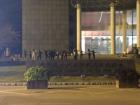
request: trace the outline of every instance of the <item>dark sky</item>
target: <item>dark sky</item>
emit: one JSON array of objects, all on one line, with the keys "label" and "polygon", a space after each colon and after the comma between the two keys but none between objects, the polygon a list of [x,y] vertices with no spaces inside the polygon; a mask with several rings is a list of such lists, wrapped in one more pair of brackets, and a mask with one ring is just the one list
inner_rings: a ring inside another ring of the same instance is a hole
[{"label": "dark sky", "polygon": [[21,19],[22,15],[22,7],[20,6],[22,6],[21,2],[22,4],[21,0],[0,0],[0,48],[10,48],[10,50],[16,53],[22,52],[21,51],[21,47],[22,47],[21,43],[22,43],[21,37],[22,33],[22,20],[21,22],[22,18]]},{"label": "dark sky", "polygon": [[0,28],[6,25],[11,25],[13,30],[18,31],[16,32],[21,32],[21,0],[0,0]]}]

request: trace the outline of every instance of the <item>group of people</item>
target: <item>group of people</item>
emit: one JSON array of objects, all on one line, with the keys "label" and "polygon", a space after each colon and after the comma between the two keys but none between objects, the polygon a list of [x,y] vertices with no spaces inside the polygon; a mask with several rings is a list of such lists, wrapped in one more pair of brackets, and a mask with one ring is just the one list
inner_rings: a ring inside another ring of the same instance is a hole
[{"label": "group of people", "polygon": [[67,56],[68,54],[66,50],[60,52],[55,50],[42,50],[38,49],[40,50],[32,49],[34,50],[28,51],[24,50],[24,54],[23,54],[25,59],[37,60],[41,60],[44,59],[48,60],[61,59],[59,58],[63,59],[67,59]]},{"label": "group of people", "polygon": [[93,58],[94,60],[95,58],[95,51],[93,49],[92,52],[89,48],[88,50],[88,58],[90,61],[91,57],[91,53]]},{"label": "group of people", "polygon": [[[81,50],[79,55],[78,52],[75,48],[73,51],[74,59],[77,60],[78,58],[78,54],[81,60],[82,58],[83,60],[83,50],[82,52]],[[93,49],[92,52],[89,48],[87,53],[88,55],[88,59],[91,60],[91,56],[92,56],[94,60],[95,58],[95,51]]]},{"label": "group of people", "polygon": [[[71,52],[70,52],[66,50],[59,51],[55,50],[42,50],[38,49],[38,50],[36,49],[32,49],[34,50],[28,51],[24,50],[23,55],[25,60],[29,59],[34,61],[37,60],[44,60],[42,59],[49,60],[55,60],[55,59],[59,60],[59,59],[63,60],[67,60],[69,56],[69,58],[72,58],[72,56],[74,60],[81,59],[83,59],[83,55],[84,55],[83,51],[78,52],[76,49],[72,49],[74,50]],[[89,61],[91,58],[92,55],[94,60],[95,58],[95,52],[93,49],[91,52],[89,48],[87,53]]]}]

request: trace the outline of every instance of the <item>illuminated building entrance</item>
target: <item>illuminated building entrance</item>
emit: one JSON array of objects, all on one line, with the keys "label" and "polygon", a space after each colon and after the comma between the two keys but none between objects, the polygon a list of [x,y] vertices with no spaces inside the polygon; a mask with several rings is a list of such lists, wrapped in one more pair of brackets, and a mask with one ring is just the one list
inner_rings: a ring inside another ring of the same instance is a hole
[{"label": "illuminated building entrance", "polygon": [[[110,54],[111,52],[111,42],[110,29],[110,25],[109,21],[110,19],[109,14],[110,16],[109,12],[82,12],[81,19],[82,17],[81,25],[82,29],[81,30],[81,36],[82,36],[81,40],[82,46],[81,44],[82,50],[82,51],[86,52],[89,50],[87,49],[95,50],[97,53],[102,54]],[[128,10],[130,11],[127,11],[127,18],[126,25],[127,23],[126,34],[126,49],[128,49],[130,48],[137,43],[136,36],[136,13],[137,12],[133,11],[133,16],[132,14],[132,10]],[[117,11],[115,16],[119,18],[116,18],[116,24],[115,41],[116,48],[115,51],[117,53],[122,53],[123,47],[122,22],[123,24],[122,15],[122,11]],[[133,29],[132,27],[133,25]]]},{"label": "illuminated building entrance", "polygon": [[[120,53],[127,52],[127,46],[128,48],[129,47],[129,42],[133,48],[133,44],[136,43],[138,48],[140,47],[140,9],[140,0],[102,0],[81,0],[75,0],[76,2],[77,20],[77,42],[76,47],[78,51],[80,51],[84,49],[86,52],[86,48],[82,47],[85,44],[81,44],[81,40],[82,41],[84,42],[82,38],[81,37],[82,34],[81,33],[82,31],[86,31],[81,25],[81,16],[82,12],[87,12],[101,11],[103,12],[108,11],[109,13],[109,18],[106,18],[109,20],[105,21],[110,24],[108,25],[104,25],[106,26],[105,29],[107,28],[109,32],[110,38],[110,42],[107,41],[107,43],[110,43],[110,48],[108,45],[108,49],[106,53],[108,53],[108,52],[113,55],[117,53],[117,52]],[[132,10],[132,22],[129,26],[127,19],[127,10]],[[122,19],[119,26],[119,19],[118,17],[117,14],[120,14],[119,12],[121,12],[121,15],[123,17],[119,18]],[[101,23],[101,28],[102,27],[100,30],[92,30],[87,28],[89,32],[90,31],[107,31],[105,30],[101,30],[103,27]],[[132,36],[132,42],[129,41],[130,28],[131,26],[132,31],[130,36]],[[121,29],[121,35],[120,32],[117,36],[118,31],[116,30]],[[134,17],[136,17],[136,26],[134,23]],[[122,40],[122,45],[117,44],[117,43]],[[136,16],[134,16],[134,10],[136,10]],[[101,19],[99,18],[97,19],[100,21],[98,21],[100,24]],[[93,41],[87,41],[90,42],[95,42]],[[121,28],[119,28],[117,27],[121,26]],[[129,27],[127,31],[127,26]],[[90,38],[93,40],[93,39],[95,40],[94,38]],[[103,39],[103,44],[104,42],[104,37]],[[127,45],[127,40],[128,42],[128,46]],[[121,51],[119,51],[120,49],[121,46]],[[98,40],[102,40],[102,37],[101,39]],[[136,35],[136,39],[135,36],[135,34]],[[85,43],[87,43],[86,40]],[[119,48],[116,47],[120,46],[119,47]],[[96,17],[95,15],[94,18]],[[93,33],[95,32],[90,32]],[[121,37],[116,37],[119,36]],[[89,37],[88,40],[90,39]],[[136,42],[135,39],[137,40]],[[92,28],[94,29],[94,27]],[[127,39],[128,37],[128,40]]]}]

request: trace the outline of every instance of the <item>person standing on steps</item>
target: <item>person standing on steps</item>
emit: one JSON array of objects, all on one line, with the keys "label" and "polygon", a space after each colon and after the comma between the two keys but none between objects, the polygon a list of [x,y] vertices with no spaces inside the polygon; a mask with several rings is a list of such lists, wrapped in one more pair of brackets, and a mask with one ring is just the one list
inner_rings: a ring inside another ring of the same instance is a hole
[{"label": "person standing on steps", "polygon": [[83,51],[80,51],[80,59],[83,59]]},{"label": "person standing on steps", "polygon": [[76,49],[73,50],[74,60],[78,60],[77,59],[78,54]]},{"label": "person standing on steps", "polygon": [[96,51],[92,50],[92,54],[94,61],[95,59],[95,52]]},{"label": "person standing on steps", "polygon": [[91,53],[89,48],[88,50],[88,58],[90,61],[91,57]]}]

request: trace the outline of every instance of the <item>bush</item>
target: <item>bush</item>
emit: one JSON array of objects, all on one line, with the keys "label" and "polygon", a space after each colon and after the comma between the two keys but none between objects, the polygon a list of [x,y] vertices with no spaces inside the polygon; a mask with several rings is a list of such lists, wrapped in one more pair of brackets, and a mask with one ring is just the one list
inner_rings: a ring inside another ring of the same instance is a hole
[{"label": "bush", "polygon": [[48,80],[47,72],[46,68],[45,68],[41,66],[35,66],[37,67],[32,67],[28,68],[26,72],[24,74],[24,78],[26,81],[37,80]]}]

